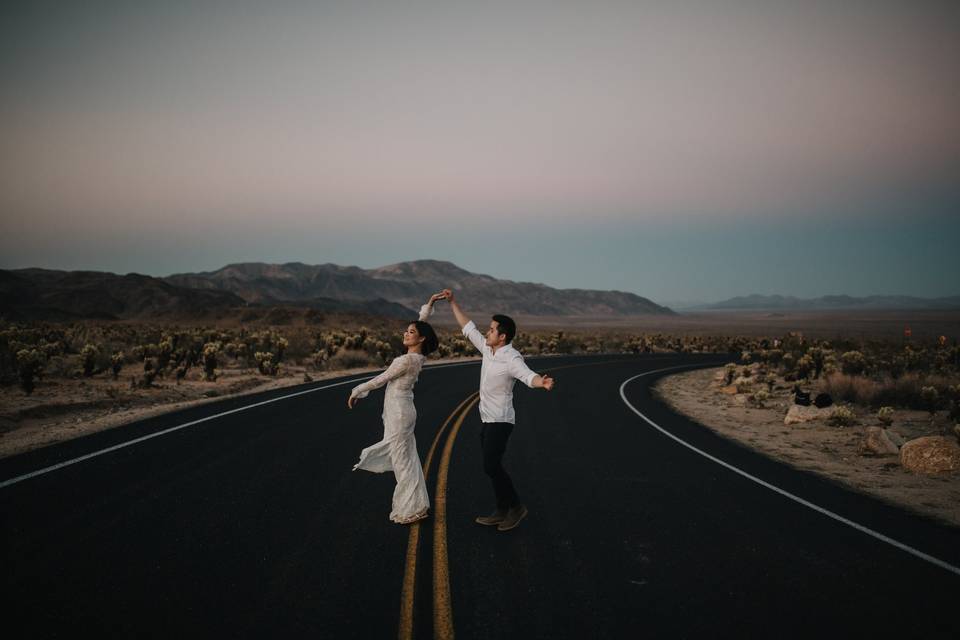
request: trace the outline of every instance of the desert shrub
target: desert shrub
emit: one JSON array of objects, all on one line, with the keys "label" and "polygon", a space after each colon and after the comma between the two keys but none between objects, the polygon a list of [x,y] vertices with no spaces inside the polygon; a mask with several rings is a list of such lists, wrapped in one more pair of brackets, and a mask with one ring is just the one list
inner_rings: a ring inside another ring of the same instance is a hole
[{"label": "desert shrub", "polygon": [[809,379],[814,369],[814,360],[808,355],[804,355],[798,359],[796,365],[796,372],[799,378]]},{"label": "desert shrub", "polygon": [[269,310],[263,318],[263,320],[266,324],[279,326],[291,324],[293,317],[292,313],[289,309],[280,307],[274,307]]},{"label": "desert shrub", "polygon": [[749,351],[746,350],[741,352],[740,361],[744,364],[750,364],[753,360],[753,354]]},{"label": "desert shrub", "polygon": [[855,415],[850,408],[843,406],[836,406],[827,419],[827,423],[834,426],[851,426],[856,424]]},{"label": "desert shrub", "polygon": [[307,331],[298,331],[289,335],[287,339],[287,344],[284,349],[285,356],[288,360],[299,363],[312,356],[312,351],[314,339]]},{"label": "desert shrub", "polygon": [[879,409],[877,413],[877,417],[878,421],[885,425],[889,426],[893,423],[894,411],[893,407],[888,406],[884,406]]},{"label": "desert shrub", "polygon": [[364,351],[350,350],[342,350],[329,359],[328,368],[331,370],[336,370],[358,368],[369,368],[381,366],[374,356],[372,356]]},{"label": "desert shrub", "polygon": [[873,405],[877,396],[877,388],[873,381],[863,377],[837,373],[826,374],[823,385],[824,391],[832,396],[835,401],[843,401],[866,405]]}]

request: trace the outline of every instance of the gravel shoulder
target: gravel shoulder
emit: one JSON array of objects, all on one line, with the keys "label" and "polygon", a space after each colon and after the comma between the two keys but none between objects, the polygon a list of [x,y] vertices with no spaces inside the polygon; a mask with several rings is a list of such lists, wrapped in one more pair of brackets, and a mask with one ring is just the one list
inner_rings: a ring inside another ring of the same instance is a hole
[{"label": "gravel shoulder", "polygon": [[[902,468],[897,455],[861,455],[860,448],[868,427],[882,426],[870,410],[850,406],[857,417],[858,425],[845,427],[830,426],[819,420],[786,426],[783,419],[793,402],[791,389],[782,384],[774,389],[762,408],[751,406],[744,394],[737,394],[723,383],[723,368],[715,368],[677,374],[660,379],[654,391],[677,412],[687,416],[721,435],[801,470],[816,473],[878,498],[960,528],[960,473],[928,475],[912,473]],[[906,441],[921,437],[940,434],[943,425],[923,411],[896,411],[891,429]]]}]

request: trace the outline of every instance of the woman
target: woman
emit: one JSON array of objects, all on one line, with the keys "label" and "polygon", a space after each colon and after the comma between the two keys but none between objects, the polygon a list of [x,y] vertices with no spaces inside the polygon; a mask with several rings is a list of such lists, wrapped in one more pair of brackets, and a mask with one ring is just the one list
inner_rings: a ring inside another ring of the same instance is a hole
[{"label": "woman", "polygon": [[416,419],[413,389],[426,356],[438,348],[438,339],[432,327],[425,321],[433,312],[433,304],[438,300],[446,298],[444,294],[435,294],[420,310],[419,320],[410,324],[402,336],[406,353],[394,359],[385,372],[353,388],[347,406],[352,409],[357,400],[366,397],[370,391],[386,384],[383,415],[384,435],[381,441],[364,449],[354,470],[361,469],[377,473],[394,471],[397,483],[393,496],[390,518],[394,523],[407,524],[427,518],[429,500],[414,434]]}]

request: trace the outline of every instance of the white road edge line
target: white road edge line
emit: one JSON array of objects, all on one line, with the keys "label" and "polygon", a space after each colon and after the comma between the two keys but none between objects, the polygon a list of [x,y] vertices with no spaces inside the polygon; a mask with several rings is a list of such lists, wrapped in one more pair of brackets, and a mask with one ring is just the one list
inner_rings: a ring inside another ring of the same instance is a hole
[{"label": "white road edge line", "polygon": [[[302,391],[240,407],[169,428],[78,457],[0,482],[0,489],[40,475],[46,474],[77,463],[192,426],[231,414],[298,396],[322,390],[371,379],[380,374],[374,374]],[[441,368],[478,364],[480,360],[467,362],[436,365],[424,367],[423,371]]]},{"label": "white road edge line", "polygon": [[682,445],[708,459],[744,477],[800,504],[860,531],[890,545],[955,574],[960,575],[959,568],[880,533],[841,516],[754,476],[699,449],[665,430],[641,412],[627,400],[624,390],[627,384],[636,379],[653,374],[676,369],[695,367],[700,365],[685,365],[674,367],[670,367],[647,372],[629,378],[620,385],[620,395],[625,404],[636,414],[660,432]]}]

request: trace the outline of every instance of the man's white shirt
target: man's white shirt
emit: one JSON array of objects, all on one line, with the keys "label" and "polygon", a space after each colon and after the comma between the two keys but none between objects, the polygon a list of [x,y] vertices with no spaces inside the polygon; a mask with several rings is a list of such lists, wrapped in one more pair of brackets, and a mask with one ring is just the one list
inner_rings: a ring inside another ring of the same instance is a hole
[{"label": "man's white shirt", "polygon": [[474,322],[470,321],[462,328],[462,333],[482,354],[479,409],[482,423],[498,422],[515,423],[515,414],[512,402],[514,382],[519,380],[531,388],[537,374],[527,367],[521,354],[510,344],[501,347],[495,352],[486,344],[483,336],[477,328]]}]

